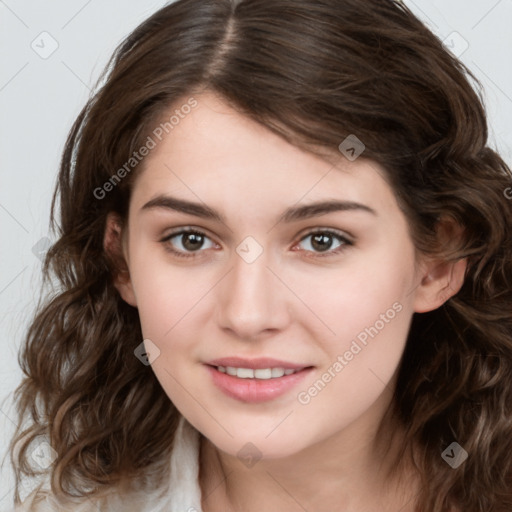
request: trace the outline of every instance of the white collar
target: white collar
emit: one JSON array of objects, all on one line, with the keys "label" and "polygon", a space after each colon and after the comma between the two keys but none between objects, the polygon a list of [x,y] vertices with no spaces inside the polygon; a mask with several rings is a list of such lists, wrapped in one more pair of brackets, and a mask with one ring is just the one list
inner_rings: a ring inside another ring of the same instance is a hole
[{"label": "white collar", "polygon": [[[168,486],[158,495],[150,495],[144,492],[137,493],[127,496],[121,496],[117,493],[113,493],[107,497],[106,501],[101,500],[96,507],[91,507],[91,501],[78,499],[71,509],[75,512],[106,511],[145,512],[203,512],[201,506],[201,490],[199,484],[200,433],[180,414],[170,459],[170,478]],[[72,510],[68,508],[62,509],[52,494],[49,480],[39,485],[13,512],[52,512]],[[40,493],[36,500],[36,494],[39,490]]]},{"label": "white collar", "polygon": [[199,469],[200,435],[198,431],[187,421],[183,415],[180,415],[179,423],[176,431],[174,444],[171,456],[170,465],[171,476],[170,479],[169,490],[166,494],[165,512],[203,512],[201,506],[201,490],[199,484]]}]

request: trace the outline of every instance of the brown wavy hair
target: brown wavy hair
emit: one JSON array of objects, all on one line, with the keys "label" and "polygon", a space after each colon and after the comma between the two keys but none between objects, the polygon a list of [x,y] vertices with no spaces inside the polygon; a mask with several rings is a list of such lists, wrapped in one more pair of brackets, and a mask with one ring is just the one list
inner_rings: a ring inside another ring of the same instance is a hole
[{"label": "brown wavy hair", "polygon": [[[481,83],[403,3],[389,0],[179,0],[163,7],[139,26],[119,45],[68,135],[51,207],[51,228],[56,238],[43,263],[44,287],[52,283],[52,292],[43,292],[18,358],[25,377],[15,392],[19,426],[9,448],[16,475],[15,504],[20,503],[19,486],[22,475],[39,474],[29,461],[30,447],[39,435],[47,436],[58,457],[47,472],[55,495],[86,497],[147,477],[146,487],[159,486],[166,478],[178,413],[151,370],[133,355],[143,338],[137,311],[122,300],[113,283],[118,267],[102,247],[107,214],[114,211],[126,222],[131,187],[143,161],[100,200],[94,195],[142,144],[164,114],[181,100],[207,90],[215,92],[236,109],[298,147],[334,153],[348,134],[354,134],[366,145],[364,156],[382,164],[409,223],[411,235],[419,252],[444,255],[452,261],[467,257],[468,267],[462,289],[434,312],[415,314],[399,370],[391,414],[403,424],[406,432],[401,457],[410,452],[422,482],[415,510],[425,512],[447,512],[456,506],[465,512],[512,511],[512,201],[506,197],[512,183],[512,170],[488,143],[488,130]],[[440,247],[436,232],[441,217],[451,218],[463,227],[463,234],[450,248]],[[469,453],[467,461],[453,470],[440,455],[455,440]]]}]

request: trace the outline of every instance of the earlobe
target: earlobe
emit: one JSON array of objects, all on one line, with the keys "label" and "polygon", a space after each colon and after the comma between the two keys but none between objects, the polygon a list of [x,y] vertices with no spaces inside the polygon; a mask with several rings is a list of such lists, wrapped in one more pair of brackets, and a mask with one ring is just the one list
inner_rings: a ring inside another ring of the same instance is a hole
[{"label": "earlobe", "polygon": [[123,300],[134,307],[138,307],[130,276],[128,265],[126,261],[123,240],[122,222],[118,214],[111,212],[107,216],[103,244],[105,252],[113,268],[113,275],[114,285],[120,294]]},{"label": "earlobe", "polygon": [[463,285],[467,266],[467,259],[465,258],[454,262],[443,261],[433,262],[427,267],[416,293],[415,300],[414,311],[420,313],[432,311],[438,308],[454,295],[457,294]]}]

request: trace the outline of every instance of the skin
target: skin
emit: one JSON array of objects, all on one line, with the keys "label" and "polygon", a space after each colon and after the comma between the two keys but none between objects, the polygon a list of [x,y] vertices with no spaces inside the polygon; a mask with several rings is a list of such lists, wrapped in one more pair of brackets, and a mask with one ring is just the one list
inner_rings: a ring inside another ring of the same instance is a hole
[{"label": "skin", "polygon": [[[381,166],[361,156],[352,163],[334,148],[335,165],[296,147],[235,111],[211,92],[195,96],[199,104],[152,150],[135,182],[126,229],[122,230],[115,214],[108,217],[104,248],[121,256],[127,268],[116,277],[116,286],[126,302],[138,308],[144,338],[152,341],[161,352],[151,366],[166,393],[186,419],[202,433],[200,481],[204,512],[280,510],[284,512],[315,511],[410,510],[417,486],[412,473],[405,486],[389,486],[382,477],[390,459],[383,451],[384,437],[376,436],[377,428],[391,402],[394,383],[413,313],[434,310],[461,288],[466,261],[454,264],[418,256],[409,234],[407,222],[384,175]],[[266,403],[250,404],[229,397],[213,385],[204,363],[223,356],[257,357],[267,356],[315,367],[311,376],[291,391]],[[308,390],[351,345],[356,336],[377,321],[397,302],[402,308],[307,405],[299,402],[297,393]],[[362,210],[336,211],[291,222],[277,221],[286,208],[334,199],[356,202],[374,209],[375,214]],[[207,205],[224,216],[224,222],[162,208],[142,209],[143,205],[161,193]],[[343,242],[335,236],[328,238],[327,256],[308,233],[329,229],[353,241],[338,254],[331,254]],[[250,264],[235,251],[248,235],[254,238],[264,251]],[[180,235],[162,243],[165,236],[190,226],[205,234],[204,244],[190,250],[189,238]],[[250,441],[263,457],[252,467],[245,466],[236,454]],[[191,254],[192,258],[180,258],[167,251],[166,246]],[[400,427],[390,424],[386,431],[400,434]],[[386,446],[393,453],[400,441],[394,441]]]}]

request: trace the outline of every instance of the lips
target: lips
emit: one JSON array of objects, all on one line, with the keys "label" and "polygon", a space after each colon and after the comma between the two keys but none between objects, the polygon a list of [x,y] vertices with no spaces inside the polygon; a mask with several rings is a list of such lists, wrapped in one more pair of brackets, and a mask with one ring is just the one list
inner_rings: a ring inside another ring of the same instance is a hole
[{"label": "lips", "polygon": [[215,359],[205,365],[216,387],[228,396],[242,402],[251,403],[257,403],[271,400],[288,392],[306,377],[312,371],[314,367],[271,358],[261,358],[249,360],[236,357]]}]

